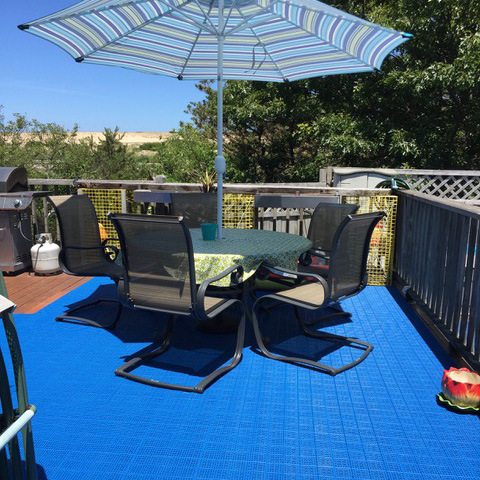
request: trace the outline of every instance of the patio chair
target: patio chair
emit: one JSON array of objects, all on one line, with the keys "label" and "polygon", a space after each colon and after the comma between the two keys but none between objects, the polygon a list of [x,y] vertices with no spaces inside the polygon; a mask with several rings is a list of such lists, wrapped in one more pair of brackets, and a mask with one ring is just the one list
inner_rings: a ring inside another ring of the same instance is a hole
[{"label": "patio chair", "polygon": [[[373,349],[372,345],[356,339],[327,333],[310,330],[298,313],[298,309],[318,310],[322,311],[342,300],[357,294],[367,285],[367,260],[371,236],[376,225],[384,215],[384,211],[366,214],[348,215],[337,230],[332,245],[329,274],[326,281],[322,276],[305,272],[292,271],[266,264],[262,264],[259,274],[265,276],[271,274],[294,280],[302,280],[299,285],[289,289],[263,296],[256,300],[252,311],[254,331],[257,343],[263,354],[269,358],[289,363],[309,366],[328,373],[333,376],[353,367],[363,361]],[[306,358],[277,355],[267,349],[265,338],[260,329],[258,317],[259,307],[266,302],[273,302],[275,306],[285,303],[293,305],[297,311],[297,319],[304,333],[308,336],[336,343],[341,343],[364,351],[362,355],[352,362],[337,368]]]},{"label": "patio chair", "polygon": [[[108,242],[117,239],[107,238],[102,242],[99,229],[98,221],[94,207],[87,195],[48,196],[56,214],[59,226],[62,246],[59,257],[59,263],[64,273],[79,276],[95,276],[110,277],[116,284],[120,279],[124,270],[117,259],[118,249],[113,245],[109,245]],[[82,304],[69,310],[66,314],[56,317],[56,321],[64,321],[85,324],[99,328],[114,329],[121,315],[122,305],[117,299],[101,298],[94,301]],[[97,305],[102,302],[117,303],[117,309],[113,322],[106,324],[73,315],[76,311]]]},{"label": "patio chair", "polygon": [[307,236],[312,242],[312,248],[300,257],[299,262],[299,271],[315,273],[324,276],[328,275],[328,268],[332,246],[336,231],[346,217],[357,212],[359,205],[353,204],[341,204],[319,203],[313,212]]},{"label": "patio chair", "polygon": [[[241,272],[241,267],[233,265],[218,275],[206,280],[197,288],[195,276],[192,242],[189,231],[181,217],[127,214],[110,214],[109,217],[117,230],[121,246],[124,269],[123,281],[119,285],[119,293],[132,307],[152,311],[167,313],[169,318],[166,334],[162,344],[154,351],[137,356],[120,367],[114,372],[118,375],[147,385],[191,392],[202,393],[212,383],[239,364],[241,359],[245,328],[245,316],[242,302],[237,299],[217,298],[206,295],[207,287],[212,283],[226,276]],[[194,387],[168,383],[146,378],[130,373],[134,369],[162,354],[170,347],[174,324],[178,318],[192,316],[197,322],[208,321],[235,304],[241,310],[241,319],[238,325],[235,351],[229,364],[218,369],[208,375]]]},{"label": "patio chair", "polygon": [[217,198],[215,194],[201,193],[171,193],[171,215],[176,216],[182,216],[185,225],[189,228],[200,228],[201,223],[217,223]]},{"label": "patio chair", "polygon": [[[323,202],[317,205],[312,215],[307,236],[312,242],[312,247],[306,252],[302,254],[298,260],[298,271],[303,272],[307,272],[327,277],[328,273],[331,249],[333,240],[336,232],[341,223],[348,215],[353,214],[358,210],[359,206],[354,204],[335,204]],[[291,286],[293,282],[278,275],[270,274],[267,279],[256,279],[256,290],[282,290]]]}]

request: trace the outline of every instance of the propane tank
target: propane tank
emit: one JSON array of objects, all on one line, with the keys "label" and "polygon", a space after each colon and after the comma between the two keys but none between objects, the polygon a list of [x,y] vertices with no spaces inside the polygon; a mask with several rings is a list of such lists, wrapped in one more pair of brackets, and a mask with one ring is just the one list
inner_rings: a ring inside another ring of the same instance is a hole
[{"label": "propane tank", "polygon": [[52,234],[48,233],[42,233],[36,236],[37,242],[31,249],[32,266],[35,272],[41,274],[46,274],[58,272],[60,269],[58,257],[59,257],[60,247],[53,242]]}]

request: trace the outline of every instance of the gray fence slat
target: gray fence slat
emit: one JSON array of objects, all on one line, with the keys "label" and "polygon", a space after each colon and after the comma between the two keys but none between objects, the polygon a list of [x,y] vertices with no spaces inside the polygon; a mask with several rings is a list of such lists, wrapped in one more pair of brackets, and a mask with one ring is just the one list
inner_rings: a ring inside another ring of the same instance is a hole
[{"label": "gray fence slat", "polygon": [[439,221],[438,230],[434,233],[439,240],[437,247],[438,256],[437,257],[434,273],[435,281],[435,293],[432,302],[432,309],[434,314],[440,317],[443,302],[446,292],[446,279],[447,271],[446,267],[447,255],[447,246],[450,234],[449,222],[450,212],[443,212],[441,208],[436,207],[439,217]]},{"label": "gray fence slat", "polygon": [[462,272],[463,269],[461,265],[460,253],[460,242],[462,235],[462,217],[456,214],[453,216],[454,220],[454,229],[453,240],[449,249],[448,276],[447,276],[449,287],[448,289],[449,299],[445,316],[445,323],[447,327],[452,333],[457,334],[453,330],[453,321],[455,313],[459,303],[458,300],[459,292],[458,283],[460,280],[463,284],[463,279],[459,276]]},{"label": "gray fence slat", "polygon": [[468,240],[469,230],[469,219],[461,217],[460,226],[460,238],[457,245],[458,253],[455,292],[455,298],[454,311],[452,312],[451,329],[454,334],[458,339],[462,340],[460,336],[460,324],[462,316],[462,308],[465,285],[466,265],[466,260]]},{"label": "gray fence slat", "polygon": [[480,358],[480,295],[478,291],[478,287],[480,284],[480,259],[476,252],[480,252],[480,222],[476,221],[472,221],[472,230],[474,230],[476,234],[474,242],[471,245],[474,258],[471,295],[470,300],[470,312],[466,345],[468,350],[478,358]]},{"label": "gray fence slat", "polygon": [[466,258],[464,288],[460,316],[459,335],[462,342],[466,347],[467,343],[467,335],[468,325],[470,318],[470,311],[472,291],[473,269],[475,253],[474,249],[475,245],[476,237],[477,232],[473,220],[467,218],[468,224],[468,237],[466,248]]}]

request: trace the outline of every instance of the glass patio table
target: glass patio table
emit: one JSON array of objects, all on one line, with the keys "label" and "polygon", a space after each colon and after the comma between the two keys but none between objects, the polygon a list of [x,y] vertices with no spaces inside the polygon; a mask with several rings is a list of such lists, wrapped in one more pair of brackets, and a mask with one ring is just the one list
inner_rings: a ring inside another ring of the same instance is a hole
[{"label": "glass patio table", "polygon": [[[206,241],[202,239],[201,229],[190,229],[194,253],[196,279],[197,283],[217,275],[233,264],[241,265],[244,269],[243,282],[252,276],[262,262],[266,261],[276,266],[297,270],[297,258],[312,246],[311,241],[307,238],[292,234],[262,230],[250,229],[234,229],[224,228],[222,240]],[[225,278],[212,284],[216,286],[227,287],[231,285],[230,278]]]}]

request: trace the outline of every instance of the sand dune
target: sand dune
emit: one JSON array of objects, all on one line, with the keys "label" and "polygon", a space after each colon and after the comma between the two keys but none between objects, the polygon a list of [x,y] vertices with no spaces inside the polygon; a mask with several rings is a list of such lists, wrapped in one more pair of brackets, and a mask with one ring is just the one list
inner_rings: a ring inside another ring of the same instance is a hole
[{"label": "sand dune", "polygon": [[[121,141],[125,144],[130,145],[139,145],[144,143],[153,142],[157,142],[161,141],[160,136],[164,140],[170,136],[171,134],[167,132],[118,132],[122,135],[124,135]],[[94,141],[97,142],[103,138],[103,132],[77,132],[77,136],[78,140],[86,138],[93,137]]]},{"label": "sand dune", "polygon": [[[163,141],[168,138],[171,134],[167,132],[118,132],[123,136],[122,143],[131,146],[135,146],[140,145],[144,143],[157,142]],[[87,139],[91,136],[96,144],[103,138],[103,132],[77,132],[76,137],[78,140]],[[29,133],[25,133],[21,135],[26,141],[30,135]]]}]

